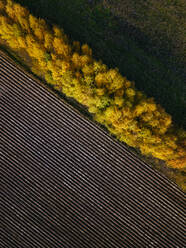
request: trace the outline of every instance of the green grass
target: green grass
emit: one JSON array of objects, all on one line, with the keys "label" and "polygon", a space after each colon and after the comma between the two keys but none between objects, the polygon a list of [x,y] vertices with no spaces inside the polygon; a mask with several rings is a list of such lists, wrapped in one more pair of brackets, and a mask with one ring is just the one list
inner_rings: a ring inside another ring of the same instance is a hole
[{"label": "green grass", "polygon": [[[137,41],[141,40],[144,46],[150,40],[152,45],[149,50],[157,55],[163,55],[166,60],[172,56],[169,55],[174,55],[174,62],[176,56],[176,63],[185,62],[186,64],[186,52],[185,48],[186,40],[186,4],[185,0],[144,0],[104,0],[104,6],[110,9],[113,14],[119,17],[124,21],[126,21],[135,28],[140,30],[143,34],[147,36],[145,41],[144,37],[139,37],[139,31],[137,34],[133,31],[133,35],[137,35]],[[147,50],[149,48],[146,46]],[[169,54],[166,54],[167,51]]]},{"label": "green grass", "polygon": [[[183,76],[181,72],[180,63],[177,67],[169,62],[177,59],[176,54],[173,58],[167,55],[169,60],[161,59],[167,56],[159,56],[154,54],[150,48],[146,49],[148,44],[148,36],[143,35],[136,27],[126,24],[128,20],[127,17],[118,18],[111,13],[111,11],[119,16],[114,8],[116,1],[100,0],[94,0],[92,4],[87,0],[40,0],[34,1],[18,0],[16,1],[27,7],[33,14],[46,20],[50,23],[54,23],[64,28],[65,33],[69,36],[71,40],[78,40],[82,43],[86,43],[92,46],[94,57],[101,60],[110,67],[118,67],[121,73],[130,80],[135,82],[136,88],[144,92],[150,97],[154,97],[156,102],[162,105],[166,110],[173,117],[173,121],[181,127],[186,128],[186,120],[184,119],[186,107],[185,90]],[[164,53],[169,51],[164,46]],[[103,8],[102,2],[105,2],[105,8]],[[139,14],[141,14],[142,8],[140,8]],[[135,1],[131,1],[135,6]],[[119,0],[118,3],[124,2]],[[139,7],[138,3],[135,7]],[[156,18],[153,15],[152,19]],[[160,44],[157,46],[161,48]],[[140,2],[145,2],[141,0]]]}]

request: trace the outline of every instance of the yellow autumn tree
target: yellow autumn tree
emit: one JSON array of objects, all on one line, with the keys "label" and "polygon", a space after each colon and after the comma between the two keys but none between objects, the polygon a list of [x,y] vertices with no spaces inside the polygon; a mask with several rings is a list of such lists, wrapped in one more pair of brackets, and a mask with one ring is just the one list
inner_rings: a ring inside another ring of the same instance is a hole
[{"label": "yellow autumn tree", "polygon": [[51,52],[53,49],[53,36],[51,32],[47,31],[45,31],[44,34],[44,46],[47,50]]},{"label": "yellow autumn tree", "polygon": [[5,9],[5,7],[6,5],[4,0],[0,1],[0,12],[3,13]]},{"label": "yellow autumn tree", "polygon": [[95,60],[92,55],[92,49],[86,44],[82,45],[77,41],[70,43],[68,38],[64,31],[55,25],[49,27],[44,20],[35,17],[25,8],[11,0],[0,0],[0,39],[4,40],[12,49],[24,49],[32,62],[32,68],[33,72],[43,77],[58,90],[71,97],[75,98],[79,103],[84,104],[93,115],[95,120],[106,126],[109,131],[115,135],[120,140],[125,142],[129,145],[138,148],[144,154],[152,156],[166,161],[169,166],[180,169],[186,167],[186,135],[184,131],[174,127],[171,117],[160,105],[156,104],[153,98],[149,98],[141,92],[136,90],[134,83],[128,80],[120,74],[118,68],[110,69],[100,61]]}]

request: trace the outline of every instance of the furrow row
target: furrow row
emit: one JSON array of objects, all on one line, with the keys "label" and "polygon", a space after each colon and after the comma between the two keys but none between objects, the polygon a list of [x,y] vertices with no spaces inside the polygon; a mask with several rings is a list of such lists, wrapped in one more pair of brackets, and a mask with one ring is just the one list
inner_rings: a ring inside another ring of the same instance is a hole
[{"label": "furrow row", "polygon": [[[137,209],[134,211],[138,211],[138,207]],[[47,162],[48,160],[50,158],[47,158]],[[79,182],[76,184],[79,185],[77,184],[81,182]],[[68,165],[69,167],[69,162]],[[68,171],[68,166],[67,169]],[[11,141],[11,143],[12,143],[12,142]],[[16,143],[17,143],[17,142],[16,141]],[[28,155],[27,154],[27,156],[28,156]],[[69,172],[70,174],[70,171]],[[71,183],[72,185],[72,182]],[[86,186],[87,186],[87,185],[86,184]],[[83,187],[82,186],[82,188],[83,188]],[[90,188],[90,190],[91,190],[91,189]],[[152,220],[151,219],[151,221],[152,221]],[[76,187],[77,187],[77,186],[76,186]]]},{"label": "furrow row", "polygon": [[123,145],[116,141],[98,126],[82,116],[70,106],[59,99],[44,88],[26,73],[15,66],[3,54],[0,59],[0,146],[2,202],[0,206],[3,210],[3,243],[27,247],[30,242],[37,247],[49,246],[54,247],[88,247],[92,248],[105,247],[112,248],[121,247],[165,247],[169,248],[178,247],[184,247],[184,212],[185,201],[184,195],[175,185],[138,158]]},{"label": "furrow row", "polygon": [[[136,188],[138,185],[141,187],[143,183],[142,181],[138,182],[138,180],[131,176],[126,173],[121,175],[125,181],[121,183],[121,176],[118,181],[117,174],[111,172],[105,161],[97,160],[97,165],[96,170],[97,176],[100,176],[104,178],[104,174],[106,179],[112,180],[112,177],[116,181],[118,186],[110,187],[114,190],[118,190],[125,189],[127,183],[127,187],[130,187],[130,193],[134,200],[137,192],[141,198],[143,197],[143,201],[138,201],[136,202],[144,207],[148,205],[148,208],[153,209],[155,206],[162,207],[161,210],[157,209],[156,212],[156,217],[158,217],[158,212],[160,217],[163,212],[165,214],[171,211],[170,215],[170,219],[176,218],[174,225],[177,225],[177,219],[181,219],[179,220],[183,222],[182,217],[179,218],[178,212],[176,210],[176,204],[172,211],[168,206],[167,208],[162,204],[160,202],[159,198],[152,197],[152,192],[149,193],[149,198],[146,193],[145,197],[141,196],[140,191],[136,192]],[[36,141],[33,138],[30,144],[31,152],[35,146],[41,153],[43,149],[47,152],[47,148],[52,157],[54,153],[55,159],[59,157],[59,163],[61,158],[62,157],[69,153],[69,158],[71,154],[78,153],[78,158],[84,163],[81,170],[81,174],[85,172],[87,167],[88,169],[90,173],[86,173],[85,176],[86,180],[96,172],[94,168],[96,161],[94,156],[92,159],[91,153],[87,152],[85,153],[81,150],[81,146],[77,151],[78,145],[76,144],[74,145],[71,139],[69,143],[69,138],[63,132],[63,139],[62,137],[63,144],[62,141],[58,147],[55,141],[47,137],[47,142],[41,143],[41,148],[37,147],[38,145],[38,136]],[[14,128],[10,126],[10,131],[4,131],[8,133],[8,137],[13,137],[17,135],[23,139],[25,138],[25,131],[19,126],[17,129],[15,125]],[[20,142],[21,146],[20,149],[23,149],[25,140],[17,141],[18,144]],[[27,151],[28,149],[27,137],[25,146],[27,146]],[[45,145],[50,143],[49,148]],[[30,136],[34,137],[35,135],[33,132],[32,135]],[[60,148],[65,147],[64,151]],[[78,170],[80,170],[80,166],[78,166]],[[46,135],[49,134],[46,130]],[[174,209],[174,215],[172,214]],[[144,206],[145,201],[147,202]],[[13,130],[12,135],[11,130]],[[105,168],[103,167],[105,163]],[[157,203],[159,199],[159,204]],[[73,167],[73,163],[71,166]],[[91,167],[89,166],[91,163]],[[84,165],[88,165],[86,167]],[[5,132],[4,135],[5,137]],[[60,172],[60,167],[59,170]],[[144,187],[145,189],[145,184]]]},{"label": "furrow row", "polygon": [[[55,104],[53,109],[59,110],[68,111],[69,113],[69,108],[71,113],[69,114],[71,114],[78,118],[78,122],[80,122],[82,121],[84,125],[88,121],[88,123],[89,129],[91,125],[95,130],[96,127],[96,133],[97,137],[99,135],[97,133],[100,132],[103,139],[104,134],[107,140],[110,138],[107,134],[105,135],[105,133],[92,123],[91,122],[85,119],[85,120],[78,116],[79,115],[75,112],[72,112],[72,109],[67,105],[59,101],[56,101],[55,97],[52,94],[48,95],[50,93],[43,88],[22,72],[21,73],[23,80],[22,82],[21,80],[22,86],[25,85],[27,89],[29,86],[32,91],[32,95],[35,88],[35,94],[39,97],[39,90],[43,97],[44,97],[43,91],[44,92],[45,90],[45,97],[49,98],[50,97],[51,98],[50,105],[53,101]],[[133,154],[126,149],[126,147],[122,146],[122,148],[124,148],[126,153],[129,153],[131,159],[136,159],[145,164],[143,165],[148,167],[147,169],[149,170],[149,166],[147,165],[142,161],[141,161]],[[14,67],[12,68],[14,76],[16,75],[15,70],[17,70],[18,80],[20,79],[20,72],[16,67],[9,63],[8,66],[12,65],[10,66]],[[168,180],[158,173],[158,172],[156,173],[160,175],[156,175],[161,177],[161,181],[164,180]],[[116,142],[112,140],[112,143],[115,143],[121,150],[121,145],[120,145]],[[29,79],[30,87],[28,84],[28,80],[26,84],[25,79]],[[5,64],[8,63],[6,60],[3,61]],[[182,193],[176,188],[177,189],[179,194]],[[42,98],[40,98],[41,103],[42,102]],[[11,70],[10,67],[9,70]],[[61,108],[56,108],[59,107]],[[170,185],[173,186],[175,185]]]},{"label": "furrow row", "polygon": [[[128,167],[127,169],[130,171],[128,172],[129,174],[131,169],[132,170],[134,170],[131,173],[134,174],[134,172],[137,172],[138,174],[140,174],[139,168],[137,171],[135,171],[135,166],[131,168],[131,163],[126,160],[126,159],[122,161],[122,159],[121,158],[121,162],[128,165]],[[66,125],[68,125],[68,129],[71,129],[70,120],[69,122],[68,116],[67,116]],[[156,178],[155,177],[154,183],[156,187],[156,192],[158,187]],[[56,121],[51,124],[54,126],[54,133],[55,131],[55,122],[57,122],[57,120],[53,119]],[[47,122],[48,124],[50,120],[51,122],[51,116],[49,116],[48,120],[47,118]],[[64,125],[65,115],[63,115],[63,123],[62,121],[63,127]],[[145,180],[149,180],[148,178],[150,177],[149,173],[145,175],[147,176],[147,179]],[[166,194],[164,194],[163,196],[164,202],[166,199]],[[109,149],[105,147],[104,146],[103,155],[105,152],[105,150]],[[172,197],[173,205],[175,201],[175,195],[173,199]],[[79,133],[83,133],[83,126]],[[91,142],[91,138],[90,136],[90,141],[92,146],[94,145],[93,142]],[[160,189],[162,190],[162,185],[159,185]],[[170,194],[169,196],[169,206],[170,204]],[[143,174],[145,174],[145,172],[146,171],[142,170]],[[78,133],[77,133],[73,135],[76,135],[78,138]],[[88,139],[86,139],[86,143],[88,143]],[[41,117],[43,113],[38,117],[39,118]],[[15,94],[19,95],[17,91]],[[149,181],[152,185],[152,180],[150,181]],[[48,113],[49,112],[46,112],[46,117]],[[14,106],[11,106],[11,110],[13,107]],[[61,123],[59,123],[60,127],[62,125],[60,125]],[[87,135],[88,131],[88,129],[86,133]],[[11,94],[13,93],[11,90]],[[24,114],[26,115],[26,111]],[[28,114],[29,115],[30,115],[29,111]],[[94,147],[94,151],[95,149],[95,145]],[[115,155],[115,159],[117,159],[116,157]],[[18,99],[15,100],[19,101]],[[76,129],[78,128],[76,127],[75,127]],[[113,167],[112,170],[114,170]],[[73,124],[72,121],[71,123]],[[82,137],[83,139],[83,134]],[[101,145],[100,148],[101,150]],[[114,151],[113,154],[114,156]],[[119,169],[118,167],[117,170]],[[43,118],[45,118],[44,116]],[[59,129],[58,131],[60,131]],[[160,181],[159,183],[161,183]],[[11,99],[10,100],[11,102]],[[25,100],[26,102],[26,99]],[[81,138],[81,135],[80,136]],[[95,155],[96,157],[96,154]],[[120,160],[119,161],[120,163]],[[184,202],[183,203],[184,205]]]}]

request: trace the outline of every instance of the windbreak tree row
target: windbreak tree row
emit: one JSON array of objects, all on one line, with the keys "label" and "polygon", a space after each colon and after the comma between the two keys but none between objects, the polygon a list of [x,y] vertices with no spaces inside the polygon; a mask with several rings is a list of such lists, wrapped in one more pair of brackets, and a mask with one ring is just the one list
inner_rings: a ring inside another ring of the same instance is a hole
[{"label": "windbreak tree row", "polygon": [[178,129],[173,125],[171,118],[160,105],[155,103],[153,98],[149,98],[144,94],[136,89],[133,82],[129,81],[119,73],[118,68],[110,69],[100,61],[95,60],[92,55],[92,50],[87,44],[81,45],[78,41],[70,42],[68,38],[60,28],[54,25],[49,27],[43,19],[37,18],[30,14],[28,10],[20,5],[10,0],[0,0],[0,38],[6,42],[10,48],[17,49],[21,49],[28,54],[32,62],[32,71],[40,76],[44,76],[47,82],[66,95],[75,99],[80,103],[86,106],[96,121],[106,126],[108,130],[120,140],[133,147],[140,149],[142,154],[151,156],[166,161],[168,166],[182,169],[186,167],[186,130]]}]

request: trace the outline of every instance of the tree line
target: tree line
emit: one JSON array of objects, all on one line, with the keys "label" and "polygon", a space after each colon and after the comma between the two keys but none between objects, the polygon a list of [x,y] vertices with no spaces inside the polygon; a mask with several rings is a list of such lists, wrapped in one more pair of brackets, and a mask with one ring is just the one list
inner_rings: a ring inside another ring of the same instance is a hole
[{"label": "tree line", "polygon": [[54,88],[62,92],[67,96],[75,99],[80,103],[86,106],[96,121],[106,126],[108,130],[120,140],[133,147],[140,149],[142,154],[164,160],[168,166],[175,168],[182,169],[186,167],[186,131],[175,127],[169,114],[158,104],[156,104],[153,98],[149,98],[143,93],[136,89],[134,83],[130,81],[119,73],[118,69],[109,68],[100,61],[94,60],[91,48],[86,44],[81,45],[78,41],[71,42],[62,29],[55,25],[48,25],[45,20],[34,17],[27,9],[16,3],[11,0],[0,0],[0,38],[6,42],[10,48],[21,50],[27,53],[32,62],[32,71],[38,75],[43,75],[48,83],[52,84]]}]

